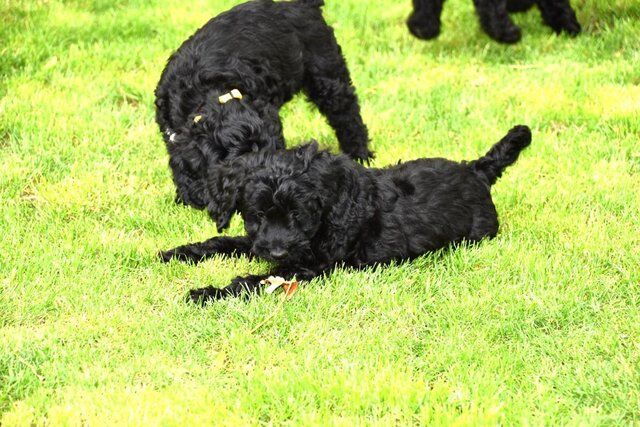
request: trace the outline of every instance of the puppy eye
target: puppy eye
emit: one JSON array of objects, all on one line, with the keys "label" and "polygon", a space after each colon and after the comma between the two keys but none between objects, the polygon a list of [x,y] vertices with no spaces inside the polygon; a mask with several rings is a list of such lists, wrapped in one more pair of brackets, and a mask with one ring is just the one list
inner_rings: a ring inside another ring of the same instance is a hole
[{"label": "puppy eye", "polygon": [[256,212],[256,217],[259,219],[263,219],[265,214],[264,213],[263,211],[260,211]]}]

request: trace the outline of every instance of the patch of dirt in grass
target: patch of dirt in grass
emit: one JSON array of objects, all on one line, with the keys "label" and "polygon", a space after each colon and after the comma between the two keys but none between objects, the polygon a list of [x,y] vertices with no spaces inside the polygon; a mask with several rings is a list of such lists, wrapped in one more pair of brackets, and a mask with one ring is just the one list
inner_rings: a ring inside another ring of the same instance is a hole
[{"label": "patch of dirt in grass", "polygon": [[8,147],[10,143],[10,137],[9,132],[3,129],[0,129],[0,149],[4,149]]}]

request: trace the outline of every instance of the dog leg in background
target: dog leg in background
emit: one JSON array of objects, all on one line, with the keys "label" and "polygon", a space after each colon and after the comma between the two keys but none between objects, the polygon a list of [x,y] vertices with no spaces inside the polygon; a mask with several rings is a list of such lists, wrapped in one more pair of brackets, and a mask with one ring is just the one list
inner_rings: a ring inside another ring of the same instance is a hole
[{"label": "dog leg in background", "polygon": [[495,40],[504,43],[517,43],[521,38],[521,31],[519,27],[514,24],[509,15],[507,9],[507,4],[506,0],[474,0],[474,4],[482,27],[487,34]]},{"label": "dog leg in background", "polygon": [[575,13],[568,0],[536,0],[544,22],[558,34],[565,30],[570,36],[575,36],[579,34],[581,30],[581,26],[577,20]]},{"label": "dog leg in background", "polygon": [[230,285],[223,288],[216,288],[212,286],[190,290],[189,297],[194,303],[202,305],[209,301],[214,301],[227,298],[243,296],[246,297],[262,293],[264,286],[261,282],[271,276],[282,277],[286,280],[291,280],[294,278],[299,281],[309,281],[325,273],[329,269],[322,269],[317,271],[296,269],[278,268],[268,274],[262,275],[250,275],[233,279]]},{"label": "dog leg in background", "polygon": [[535,0],[507,0],[507,10],[509,13],[520,12],[524,12],[530,9],[535,4]]},{"label": "dog leg in background", "polygon": [[407,25],[411,33],[417,38],[426,40],[435,38],[440,34],[441,21],[440,19],[443,6],[444,0],[413,0],[413,11],[407,21]]},{"label": "dog leg in background", "polygon": [[[330,53],[325,50],[312,55],[306,66],[305,91],[308,97],[316,104],[323,115],[325,115],[330,125],[334,129],[342,151],[354,159],[365,162],[372,158],[373,154],[368,147],[369,139],[367,130],[360,113],[360,109],[354,87],[352,84],[348,69],[337,42],[334,42]],[[326,49],[326,45],[322,45],[322,49]]]},{"label": "dog leg in background", "polygon": [[225,255],[250,255],[251,243],[248,237],[215,237],[202,242],[184,245],[165,251],[159,253],[158,255],[163,262],[168,262],[175,259],[176,261],[197,263],[218,254]]}]

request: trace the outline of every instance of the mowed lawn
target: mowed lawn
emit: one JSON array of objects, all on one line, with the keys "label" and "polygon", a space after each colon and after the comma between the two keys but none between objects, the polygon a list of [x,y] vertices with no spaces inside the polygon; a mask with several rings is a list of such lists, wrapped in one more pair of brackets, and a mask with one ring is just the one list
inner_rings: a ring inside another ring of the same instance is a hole
[{"label": "mowed lawn", "polygon": [[[326,279],[313,280],[285,304],[276,296],[224,301],[201,309],[183,301],[188,289],[208,285],[223,286],[237,274],[267,271],[266,262],[218,258],[196,266],[158,263],[156,251],[217,234],[205,213],[175,205],[167,155],[154,119],[153,92],[168,55],[201,24],[238,1],[5,0],[0,3],[0,351],[0,425],[106,425],[381,424],[486,425],[628,424],[640,422],[640,7],[637,0],[573,0],[585,32],[577,38],[557,37],[541,24],[538,10],[514,16],[525,37],[516,47],[496,44],[480,31],[470,0],[450,0],[445,4],[443,32],[438,41],[422,42],[410,37],[403,22],[410,11],[410,0],[327,0],[325,16],[335,29],[353,75],[379,167],[424,156],[474,160],[515,124],[527,124],[533,128],[533,143],[492,190],[502,225],[496,240],[432,254],[411,262],[359,271],[340,269]],[[294,146],[310,138],[337,152],[336,138],[316,109],[299,96],[282,113],[288,143]],[[242,233],[242,222],[236,217],[228,234]]]}]

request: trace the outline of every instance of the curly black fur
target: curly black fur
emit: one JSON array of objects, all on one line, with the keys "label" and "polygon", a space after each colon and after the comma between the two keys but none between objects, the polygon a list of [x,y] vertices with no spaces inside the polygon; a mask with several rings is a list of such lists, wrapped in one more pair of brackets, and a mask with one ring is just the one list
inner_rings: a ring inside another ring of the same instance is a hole
[{"label": "curly black fur", "polygon": [[[285,145],[279,113],[280,107],[302,89],[325,116],[335,131],[342,150],[353,158],[366,161],[373,156],[368,147],[368,133],[361,117],[358,102],[345,61],[332,29],[323,19],[320,8],[322,0],[301,0],[286,2],[273,2],[269,0],[256,0],[239,5],[212,19],[187,40],[170,58],[156,89],[156,119],[164,138],[170,158],[170,165],[177,190],[177,200],[198,208],[205,207],[203,179],[209,166],[254,151],[281,148]],[[218,103],[218,97],[236,88],[244,95],[242,100],[234,99],[224,104]]]},{"label": "curly black fur", "polygon": [[[530,9],[535,3],[540,10],[544,22],[558,34],[564,31],[573,36],[577,35],[581,31],[581,27],[577,20],[575,13],[568,0],[473,0],[482,28],[492,38],[503,43],[517,43],[521,38],[521,29],[515,25],[509,16],[509,12],[521,12]],[[432,39],[439,35],[441,26],[440,17],[444,0],[413,0],[413,11],[407,22],[410,32],[415,36],[422,39]]]},{"label": "curly black fur", "polygon": [[173,259],[196,262],[217,254],[239,254],[254,255],[276,263],[277,267],[268,275],[239,277],[223,289],[209,287],[191,291],[193,301],[213,299],[260,291],[260,280],[270,275],[307,280],[330,271],[337,263],[358,267],[412,258],[456,242],[475,242],[496,236],[498,228],[497,214],[489,190],[505,168],[516,161],[521,150],[530,145],[531,133],[527,126],[516,126],[484,156],[474,161],[459,163],[443,159],[421,159],[382,169],[369,169],[345,157],[318,150],[314,143],[292,150],[249,154],[214,170],[207,185],[210,194],[208,210],[220,230],[226,228],[234,212],[240,212],[244,220],[246,237],[215,237],[204,242],[178,247],[160,254],[164,262]]}]

